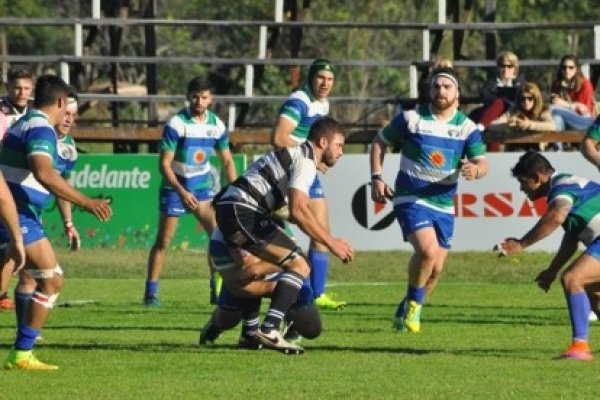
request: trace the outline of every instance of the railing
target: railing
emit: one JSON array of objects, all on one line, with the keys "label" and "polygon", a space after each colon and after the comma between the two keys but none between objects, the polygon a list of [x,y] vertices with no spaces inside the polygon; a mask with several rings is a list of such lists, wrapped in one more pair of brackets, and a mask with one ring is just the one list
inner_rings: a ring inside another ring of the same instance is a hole
[{"label": "railing", "polygon": [[[73,55],[0,55],[0,63],[55,63],[60,65],[60,74],[65,80],[69,80],[70,65],[76,63],[93,63],[180,64],[185,63],[194,64],[239,65],[245,67],[245,80],[244,93],[239,95],[218,96],[215,101],[227,104],[228,113],[227,124],[230,131],[235,131],[237,108],[240,103],[269,102],[281,102],[286,96],[255,96],[253,85],[255,67],[267,65],[289,66],[298,65],[309,65],[312,59],[266,59],[267,28],[346,29],[372,29],[417,30],[422,31],[422,53],[419,60],[333,60],[337,65],[356,67],[390,67],[407,68],[409,77],[409,96],[404,98],[390,97],[363,98],[335,97],[331,98],[332,103],[340,103],[385,104],[414,102],[418,95],[419,70],[428,67],[430,60],[430,35],[439,30],[454,31],[556,30],[594,30],[594,58],[582,59],[583,72],[589,76],[590,68],[600,66],[600,25],[592,22],[544,23],[472,23],[466,24],[444,23],[377,23],[243,21],[228,20],[224,21],[151,19],[91,18],[72,19],[0,18],[0,26],[73,26]],[[209,26],[236,27],[256,27],[259,31],[256,58],[169,57],[111,57],[83,55],[83,27],[114,26],[149,26]],[[82,99],[111,102],[139,102],[151,104],[168,101],[181,101],[185,98],[179,94],[165,95],[127,96],[116,94],[81,93]],[[455,68],[490,68],[495,66],[494,60],[455,60]],[[519,61],[522,68],[537,67],[548,67],[558,65],[559,59],[547,60],[524,59]],[[479,100],[462,97],[462,103]]]}]

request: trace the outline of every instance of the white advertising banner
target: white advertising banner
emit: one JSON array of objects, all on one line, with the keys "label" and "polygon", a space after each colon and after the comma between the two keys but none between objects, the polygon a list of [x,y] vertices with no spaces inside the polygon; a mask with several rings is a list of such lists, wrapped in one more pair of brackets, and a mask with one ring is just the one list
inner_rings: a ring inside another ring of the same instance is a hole
[{"label": "white advertising banner", "polygon": [[[533,203],[520,192],[518,182],[510,173],[522,153],[489,153],[487,157],[489,165],[489,174],[481,180],[472,181],[460,180],[455,200],[456,215],[452,249],[459,251],[475,250],[484,251],[491,250],[494,244],[507,237],[521,237],[535,224],[546,208],[544,200]],[[369,155],[344,155],[337,164],[321,177],[329,208],[331,229],[334,236],[346,238],[357,250],[411,250],[411,246],[403,240],[401,231],[394,215],[391,203],[382,206],[370,200],[370,178]],[[544,154],[558,172],[567,172],[591,179],[600,179],[600,173],[578,152],[550,152]],[[383,179],[393,187],[400,160],[399,154],[387,154],[384,163]],[[555,251],[559,246],[564,231],[560,228],[549,237],[529,249]],[[294,225],[294,231],[303,246],[307,246],[307,237]]]}]

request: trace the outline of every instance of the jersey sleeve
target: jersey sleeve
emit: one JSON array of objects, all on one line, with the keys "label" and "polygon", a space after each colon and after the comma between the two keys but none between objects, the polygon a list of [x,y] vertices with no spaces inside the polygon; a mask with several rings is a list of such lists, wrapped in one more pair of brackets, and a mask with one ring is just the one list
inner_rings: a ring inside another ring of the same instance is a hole
[{"label": "jersey sleeve", "polygon": [[483,140],[481,132],[478,128],[474,128],[471,132],[467,137],[465,144],[465,156],[469,159],[480,158],[485,156],[486,152],[486,146]]},{"label": "jersey sleeve", "polygon": [[54,159],[57,152],[57,141],[55,132],[51,127],[45,126],[40,127],[36,127],[29,130],[25,143],[25,152],[28,157],[36,155],[43,155]]},{"label": "jersey sleeve", "polygon": [[219,135],[218,139],[217,139],[214,147],[218,150],[225,150],[229,148],[229,133],[226,127],[223,122],[219,119],[218,118],[216,123]]},{"label": "jersey sleeve", "polygon": [[284,117],[292,121],[297,125],[298,125],[302,118],[307,112],[307,107],[306,103],[299,99],[294,98],[286,100],[280,109],[279,115]]},{"label": "jersey sleeve", "polygon": [[388,145],[401,145],[405,140],[408,134],[409,134],[408,123],[404,112],[401,112],[385,127],[379,132],[379,137]]},{"label": "jersey sleeve", "polygon": [[177,147],[180,136],[180,132],[182,131],[183,127],[175,116],[168,121],[163,130],[160,145],[160,151],[175,152]]},{"label": "jersey sleeve", "polygon": [[316,175],[316,166],[313,160],[305,158],[294,162],[290,173],[289,188],[293,188],[301,191],[308,194],[310,187],[315,179]]}]

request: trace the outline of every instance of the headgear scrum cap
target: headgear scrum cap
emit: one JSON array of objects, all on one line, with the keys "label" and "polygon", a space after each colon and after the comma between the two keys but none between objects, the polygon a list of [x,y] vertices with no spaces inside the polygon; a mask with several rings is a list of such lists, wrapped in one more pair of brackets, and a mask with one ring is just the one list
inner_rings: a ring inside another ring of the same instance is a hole
[{"label": "headgear scrum cap", "polygon": [[308,82],[312,82],[313,78],[319,71],[324,70],[329,71],[335,75],[335,70],[334,66],[332,62],[326,59],[315,59],[310,66],[308,74]]},{"label": "headgear scrum cap", "polygon": [[451,68],[437,68],[432,71],[431,76],[430,82],[433,83],[434,80],[440,77],[443,77],[448,79],[451,80],[458,90],[459,86],[458,79],[453,69]]}]

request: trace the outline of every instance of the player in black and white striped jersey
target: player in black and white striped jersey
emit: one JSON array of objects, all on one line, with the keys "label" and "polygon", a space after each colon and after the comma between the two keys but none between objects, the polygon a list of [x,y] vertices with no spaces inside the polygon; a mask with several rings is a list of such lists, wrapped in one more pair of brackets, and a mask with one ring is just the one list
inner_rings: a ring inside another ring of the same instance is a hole
[{"label": "player in black and white striped jersey", "polygon": [[309,276],[310,268],[301,250],[285,232],[271,214],[287,203],[291,220],[311,238],[325,244],[332,253],[346,263],[354,258],[354,251],[346,240],[332,237],[322,226],[309,207],[309,189],[316,175],[317,166],[324,165],[331,169],[343,154],[345,138],[342,126],[332,118],[323,117],[312,125],[307,141],[301,145],[274,150],[257,160],[244,174],[218,194],[214,201],[217,223],[228,245],[246,250],[265,261],[277,265],[284,271],[274,290],[270,307],[256,337],[267,347],[280,350],[290,344],[285,341],[278,330],[280,323],[288,309],[295,301],[304,279]]}]

